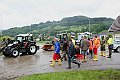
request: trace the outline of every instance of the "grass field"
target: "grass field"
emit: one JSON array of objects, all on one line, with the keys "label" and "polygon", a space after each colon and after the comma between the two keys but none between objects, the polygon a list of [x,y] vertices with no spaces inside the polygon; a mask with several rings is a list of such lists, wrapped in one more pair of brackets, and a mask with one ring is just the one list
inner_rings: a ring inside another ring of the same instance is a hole
[{"label": "grass field", "polygon": [[18,79],[16,80],[120,80],[120,70],[86,70],[82,71],[74,71],[60,72],[49,73],[39,74],[34,74],[29,76],[25,76]]}]

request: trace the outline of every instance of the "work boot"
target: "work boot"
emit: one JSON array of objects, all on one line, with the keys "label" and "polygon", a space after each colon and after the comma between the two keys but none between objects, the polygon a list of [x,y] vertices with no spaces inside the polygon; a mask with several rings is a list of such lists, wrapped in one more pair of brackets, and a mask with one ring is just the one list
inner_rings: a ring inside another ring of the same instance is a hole
[{"label": "work boot", "polygon": [[101,51],[100,56],[103,56],[103,52],[102,53]]},{"label": "work boot", "polygon": [[96,55],[95,54],[93,60],[96,61],[98,61],[98,56]]},{"label": "work boot", "polygon": [[86,55],[84,60],[84,57],[81,61],[83,62],[81,63],[86,62],[87,62],[87,57]]},{"label": "work boot", "polygon": [[61,63],[61,59],[58,60],[58,64],[60,67]]},{"label": "work boot", "polygon": [[106,55],[105,51],[104,53],[103,51],[103,57],[107,56]]},{"label": "work boot", "polygon": [[71,63],[68,63],[68,68],[65,69],[71,69]]},{"label": "work boot", "polygon": [[106,57],[109,58],[111,58],[111,56]]},{"label": "work boot", "polygon": [[85,58],[84,62],[87,62],[87,56],[85,56]]},{"label": "work boot", "polygon": [[65,68],[67,69],[71,69],[71,67],[67,67],[69,68]]},{"label": "work boot", "polygon": [[74,61],[76,62],[72,62],[78,65],[78,68],[80,68],[81,63]]},{"label": "work boot", "polygon": [[51,64],[49,65],[53,67],[55,66],[55,60],[53,60]]},{"label": "work boot", "polygon": [[78,68],[80,68],[81,63],[78,63]]}]

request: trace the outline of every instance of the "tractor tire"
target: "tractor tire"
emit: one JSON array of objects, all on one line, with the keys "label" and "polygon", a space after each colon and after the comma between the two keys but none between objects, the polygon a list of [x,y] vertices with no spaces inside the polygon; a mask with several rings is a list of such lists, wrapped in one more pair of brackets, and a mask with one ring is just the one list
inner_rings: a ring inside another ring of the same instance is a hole
[{"label": "tractor tire", "polygon": [[29,55],[32,55],[36,53],[37,51],[37,46],[33,44],[32,43],[29,47],[28,52]]},{"label": "tractor tire", "polygon": [[11,55],[14,59],[15,58],[19,56],[19,52],[18,49],[14,49],[14,47],[11,51]]}]

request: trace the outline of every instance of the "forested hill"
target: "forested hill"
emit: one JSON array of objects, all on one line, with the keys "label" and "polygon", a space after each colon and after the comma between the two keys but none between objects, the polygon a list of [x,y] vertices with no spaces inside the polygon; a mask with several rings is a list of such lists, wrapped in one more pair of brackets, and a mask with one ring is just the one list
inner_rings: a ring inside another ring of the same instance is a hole
[{"label": "forested hill", "polygon": [[88,31],[88,27],[90,24],[90,28],[91,32],[96,33],[100,32],[104,30],[107,30],[114,20],[115,19],[103,17],[95,18],[91,18],[84,16],[75,16],[73,17],[68,17],[64,18],[60,21],[50,21],[44,22],[46,23],[41,22],[38,24],[33,24],[30,26],[17,27],[11,28],[7,30],[5,30],[3,31],[3,35],[14,36],[18,34],[25,33],[32,33],[37,35],[39,34],[54,35],[55,33],[64,32],[76,32],[74,33]]}]

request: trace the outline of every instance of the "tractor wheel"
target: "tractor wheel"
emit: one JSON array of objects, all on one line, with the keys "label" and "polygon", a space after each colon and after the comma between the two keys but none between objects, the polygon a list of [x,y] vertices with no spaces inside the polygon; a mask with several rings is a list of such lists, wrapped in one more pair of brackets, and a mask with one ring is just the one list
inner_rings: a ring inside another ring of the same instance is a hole
[{"label": "tractor wheel", "polygon": [[31,45],[30,46],[28,50],[28,54],[31,55],[35,54],[37,51],[37,46],[33,44]]},{"label": "tractor wheel", "polygon": [[16,49],[12,49],[11,53],[12,51],[11,55],[14,59],[15,58],[19,56],[19,51]]}]

